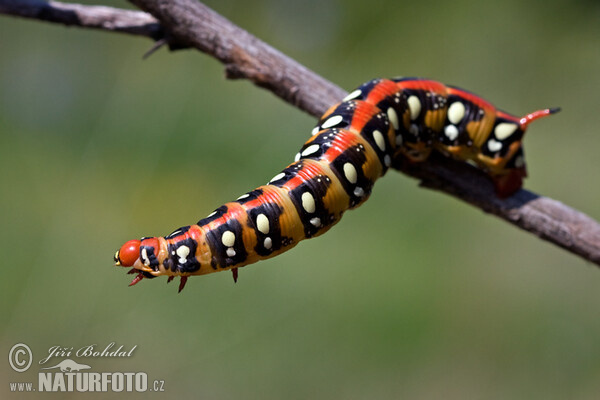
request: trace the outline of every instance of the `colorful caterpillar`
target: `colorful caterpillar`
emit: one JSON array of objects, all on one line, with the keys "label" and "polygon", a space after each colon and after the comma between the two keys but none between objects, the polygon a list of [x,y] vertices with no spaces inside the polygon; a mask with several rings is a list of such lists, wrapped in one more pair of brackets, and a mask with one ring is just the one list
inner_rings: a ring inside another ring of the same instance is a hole
[{"label": "colorful caterpillar", "polygon": [[145,278],[167,275],[170,282],[176,275],[181,277],[179,291],[183,289],[188,277],[231,269],[236,281],[238,268],[279,254],[295,246],[300,240],[321,235],[339,221],[344,211],[359,206],[368,198],[375,180],[384,175],[395,159],[402,157],[414,162],[425,161],[433,149],[455,159],[469,163],[485,171],[491,177],[499,197],[509,196],[521,187],[526,171],[521,139],[529,123],[541,117],[557,112],[558,108],[540,110],[519,118],[500,111],[481,98],[466,91],[429,80],[414,78],[403,78],[390,80],[378,79],[367,82],[352,92],[340,103],[331,107],[321,118],[292,164],[271,179],[268,184],[259,187],[220,207],[195,225],[183,227],[164,237],[154,237],[128,241],[115,254],[116,266],[133,267],[129,272],[137,274],[130,286]]}]

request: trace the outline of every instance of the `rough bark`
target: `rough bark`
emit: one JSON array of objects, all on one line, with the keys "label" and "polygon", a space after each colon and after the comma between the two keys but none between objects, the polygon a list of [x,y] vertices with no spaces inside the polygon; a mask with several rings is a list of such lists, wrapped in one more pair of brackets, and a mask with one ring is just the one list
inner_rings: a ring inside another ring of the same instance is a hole
[{"label": "rough bark", "polygon": [[67,25],[125,33],[150,37],[156,40],[161,39],[164,35],[161,27],[157,20],[148,13],[102,6],[90,6],[52,1],[34,0],[0,0],[0,13]]}]

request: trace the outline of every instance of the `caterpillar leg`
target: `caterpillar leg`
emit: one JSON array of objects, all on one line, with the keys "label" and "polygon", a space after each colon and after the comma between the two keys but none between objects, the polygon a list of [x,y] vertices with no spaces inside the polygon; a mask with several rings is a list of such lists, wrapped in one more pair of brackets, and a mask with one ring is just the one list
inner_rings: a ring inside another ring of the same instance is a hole
[{"label": "caterpillar leg", "polygon": [[187,282],[188,278],[188,276],[181,276],[180,278],[180,282],[178,290],[178,293],[180,293],[184,288]]}]

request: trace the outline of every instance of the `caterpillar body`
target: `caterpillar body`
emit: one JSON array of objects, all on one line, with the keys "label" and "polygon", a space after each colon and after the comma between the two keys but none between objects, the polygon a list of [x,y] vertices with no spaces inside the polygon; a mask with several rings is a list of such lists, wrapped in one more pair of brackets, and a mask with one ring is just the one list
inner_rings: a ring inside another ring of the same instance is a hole
[{"label": "caterpillar body", "polygon": [[116,265],[132,268],[129,273],[138,273],[130,285],[138,283],[141,279],[165,275],[171,280],[176,276],[181,276],[179,291],[183,289],[188,277],[231,269],[236,281],[238,268],[279,254],[295,246],[300,240],[321,235],[339,221],[344,211],[357,207],[368,198],[375,181],[386,173],[394,161],[404,158],[412,162],[423,162],[433,150],[478,167],[490,176],[500,197],[509,196],[521,187],[526,170],[522,146],[523,135],[529,123],[541,117],[557,112],[557,108],[539,110],[519,118],[501,111],[483,99],[464,90],[430,80],[416,78],[376,79],[363,84],[326,112],[312,131],[312,136],[302,147],[291,164],[267,183],[218,208],[195,225],[183,227],[164,237],[153,237],[128,241],[115,254]]}]

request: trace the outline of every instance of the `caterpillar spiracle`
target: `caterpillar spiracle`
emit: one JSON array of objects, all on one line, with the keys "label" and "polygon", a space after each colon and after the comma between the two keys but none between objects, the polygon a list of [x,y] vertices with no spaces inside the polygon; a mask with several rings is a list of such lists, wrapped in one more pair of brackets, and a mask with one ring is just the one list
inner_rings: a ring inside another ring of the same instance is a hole
[{"label": "caterpillar spiracle", "polygon": [[559,111],[555,108],[539,110],[519,118],[496,109],[492,104],[467,91],[430,80],[416,78],[376,79],[365,83],[349,94],[339,103],[333,106],[321,117],[308,140],[296,155],[294,162],[263,185],[218,208],[196,224],[180,228],[165,237],[152,237],[127,241],[115,254],[116,265],[132,268],[129,273],[137,273],[130,286],[143,279],[166,275],[169,282],[176,276],[181,277],[179,291],[183,288],[189,276],[231,270],[236,281],[238,268],[279,254],[295,246],[300,240],[321,235],[339,221],[345,211],[360,206],[369,196],[375,181],[386,173],[396,158],[404,158],[412,162],[422,162],[434,151],[475,166],[486,172],[494,183],[497,195],[501,197],[509,196],[521,187],[526,171],[522,143],[524,132],[532,121]]}]

